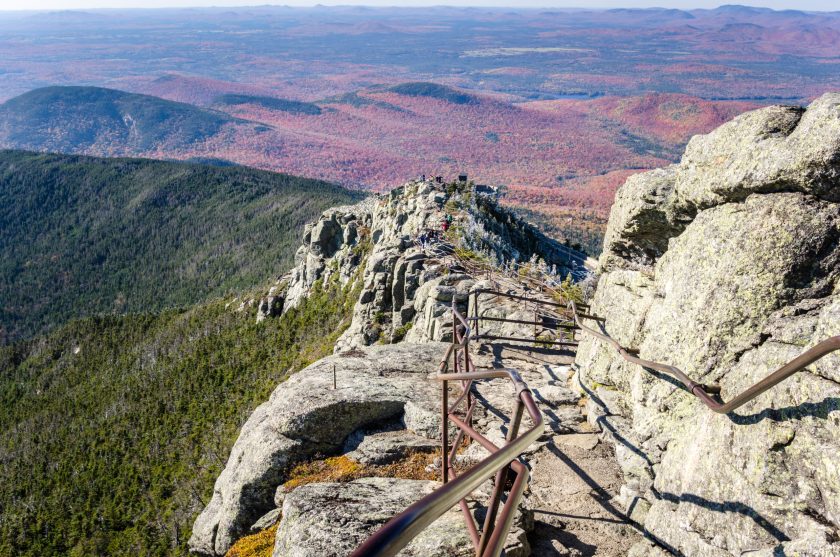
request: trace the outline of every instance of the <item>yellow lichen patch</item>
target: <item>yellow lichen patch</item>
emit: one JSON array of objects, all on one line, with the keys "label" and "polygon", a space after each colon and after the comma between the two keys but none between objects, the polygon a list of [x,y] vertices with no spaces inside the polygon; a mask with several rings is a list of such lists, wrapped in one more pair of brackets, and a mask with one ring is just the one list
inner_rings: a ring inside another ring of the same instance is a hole
[{"label": "yellow lichen patch", "polygon": [[405,458],[394,463],[386,465],[368,467],[374,473],[370,475],[406,479],[431,480],[438,480],[440,475],[436,472],[427,472],[426,469],[432,462],[434,458],[434,454],[426,453],[413,453]]},{"label": "yellow lichen patch", "polygon": [[415,452],[393,463],[385,465],[363,465],[345,456],[340,456],[317,460],[297,465],[292,469],[289,480],[284,484],[284,489],[288,492],[302,485],[319,482],[344,482],[367,477],[389,477],[405,479],[416,479],[433,480],[438,479],[436,473],[425,471],[435,458],[435,453],[425,453]]},{"label": "yellow lichen patch", "polygon": [[290,478],[284,485],[287,492],[295,488],[309,483],[350,481],[362,477],[360,473],[363,468],[360,464],[345,456],[338,456],[296,465],[291,471]]},{"label": "yellow lichen patch", "polygon": [[240,539],[226,552],[226,557],[271,557],[273,550],[275,541],[275,537],[279,522],[269,528],[252,535]]}]

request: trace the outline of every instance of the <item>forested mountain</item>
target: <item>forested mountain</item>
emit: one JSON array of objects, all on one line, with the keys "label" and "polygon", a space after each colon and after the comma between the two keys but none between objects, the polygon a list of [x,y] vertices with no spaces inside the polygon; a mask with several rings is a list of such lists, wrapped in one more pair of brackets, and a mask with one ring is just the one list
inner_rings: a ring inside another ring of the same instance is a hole
[{"label": "forested mountain", "polygon": [[0,556],[184,556],[193,519],[211,496],[213,484],[247,415],[289,374],[331,352],[336,338],[346,328],[358,293],[351,286],[316,287],[310,297],[280,317],[256,323],[253,309],[238,310],[239,305],[221,299],[186,310],[169,310],[156,315],[103,316],[71,322],[47,336],[0,349]]},{"label": "forested mountain", "polygon": [[148,312],[175,306],[182,306],[262,282],[290,267],[304,225],[329,206],[351,202],[359,195],[329,183],[240,167],[224,167],[135,159],[109,159],[0,150],[0,301],[0,345],[55,326],[73,318],[96,313]]},{"label": "forested mountain", "polygon": [[218,97],[217,102],[226,105],[235,105],[251,104],[272,110],[277,110],[294,114],[302,114],[317,115],[321,114],[321,109],[317,104],[270,97],[235,94],[226,94]]},{"label": "forested mountain", "polygon": [[64,152],[94,152],[98,154],[129,154],[160,149],[181,149],[204,140],[219,132],[224,125],[237,122],[229,115],[151,96],[98,87],[64,86],[52,86],[33,90],[0,104],[0,145],[16,148]]},{"label": "forested mountain", "polygon": [[477,98],[468,94],[459,91],[451,87],[429,82],[409,82],[390,87],[389,91],[403,95],[417,97],[427,97],[446,101],[455,104],[470,104],[479,102]]}]

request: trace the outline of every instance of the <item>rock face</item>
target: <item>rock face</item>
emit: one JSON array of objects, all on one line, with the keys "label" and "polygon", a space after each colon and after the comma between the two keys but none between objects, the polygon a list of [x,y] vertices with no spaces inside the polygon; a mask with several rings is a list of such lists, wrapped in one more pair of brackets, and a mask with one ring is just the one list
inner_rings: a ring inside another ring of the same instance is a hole
[{"label": "rock face", "polygon": [[358,275],[361,282],[361,293],[355,307],[352,323],[336,344],[336,352],[383,341],[394,342],[404,338],[412,342],[448,340],[452,333],[444,327],[441,317],[449,311],[453,300],[465,311],[468,293],[474,282],[469,276],[449,271],[439,258],[427,256],[415,243],[423,232],[432,231],[442,236],[441,224],[446,215],[454,216],[451,239],[456,239],[457,247],[496,262],[527,261],[537,254],[559,273],[575,272],[583,267],[584,256],[554,241],[497,204],[494,197],[476,193],[472,186],[421,182],[411,182],[384,195],[366,200],[356,205],[333,208],[325,212],[317,222],[306,227],[303,244],[296,254],[296,267],[281,279],[285,295],[273,294],[261,302],[261,316],[281,304],[283,312],[295,306],[309,293],[316,281],[338,280],[343,285]]},{"label": "rock face", "polygon": [[[194,552],[210,555],[223,555],[237,538],[242,536],[257,519],[273,508],[275,488],[283,482],[293,464],[320,454],[329,454],[341,449],[349,436],[358,429],[387,420],[403,419],[404,427],[418,435],[434,439],[439,429],[437,385],[428,380],[428,374],[433,373],[446,346],[436,343],[417,345],[403,344],[371,347],[355,351],[350,355],[338,355],[323,359],[302,370],[277,387],[268,401],[258,407],[245,424],[232,450],[226,467],[216,482],[212,499],[194,524],[190,547]],[[333,389],[333,366],[337,388]]]},{"label": "rock face", "polygon": [[[771,107],[747,113],[707,135],[692,138],[679,165],[631,177],[619,191],[609,221],[593,313],[606,318],[604,328],[624,346],[638,350],[641,358],[674,364],[698,382],[720,385],[726,401],[818,342],[840,331],[840,94],[826,94],[806,108]],[[615,444],[626,482],[621,496],[649,532],[664,545],[688,556],[771,555],[840,555],[840,467],[835,456],[840,450],[840,355],[829,356],[727,416],[714,414],[683,390],[637,366],[628,364],[602,343],[584,336],[576,359],[581,387],[590,394],[589,416]]]}]

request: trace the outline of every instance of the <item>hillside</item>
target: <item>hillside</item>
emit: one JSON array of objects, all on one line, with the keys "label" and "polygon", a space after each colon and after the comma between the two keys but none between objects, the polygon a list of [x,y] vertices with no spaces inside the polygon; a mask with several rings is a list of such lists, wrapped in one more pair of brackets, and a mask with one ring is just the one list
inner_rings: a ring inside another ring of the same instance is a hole
[{"label": "hillside", "polygon": [[277,110],[294,114],[302,114],[317,115],[321,113],[321,108],[316,104],[272,97],[235,94],[226,94],[218,97],[217,102],[224,105],[234,105],[251,104],[273,110]]},{"label": "hillside", "polygon": [[241,167],[224,167],[134,159],[109,159],[0,150],[0,250],[4,254],[0,267],[0,343],[43,331],[72,318],[95,313],[147,312],[174,306],[182,306],[255,284],[290,267],[303,225],[327,207],[356,200],[359,196],[332,184]]},{"label": "hillside", "polygon": [[[507,97],[430,82],[412,81],[390,86],[374,85],[303,102],[242,89],[235,94],[225,85],[167,75],[141,91],[161,95],[167,99],[91,87],[40,88],[0,105],[0,145],[95,155],[118,155],[231,163],[326,180],[349,187],[381,191],[420,174],[452,176],[464,172],[479,182],[508,186],[507,203],[522,210],[554,236],[582,246],[591,256],[600,252],[603,230],[616,187],[630,174],[676,161],[681,147],[693,134],[706,132],[735,115],[754,107],[754,102],[710,101],[692,96],[662,93],[633,97],[568,98],[522,102]],[[196,93],[189,99],[203,107],[183,103],[185,89]],[[146,107],[140,124],[141,111],[128,105]]]},{"label": "hillside", "polygon": [[72,322],[46,337],[0,350],[0,555],[42,557],[53,556],[184,555],[193,519],[211,495],[213,478],[220,472],[238,430],[247,415],[288,375],[330,352],[335,338],[342,331],[355,299],[352,289],[336,287],[325,290],[319,288],[298,307],[279,318],[256,324],[253,309],[237,311],[240,301],[219,300],[184,311],[116,317],[101,317]]},{"label": "hillside", "polygon": [[93,154],[134,154],[161,149],[181,149],[201,142],[218,133],[224,126],[236,122],[230,116],[181,103],[150,96],[97,87],[55,87],[38,88],[0,104],[0,146],[45,151],[70,152],[83,152]]},{"label": "hillside", "polygon": [[425,97],[437,99],[456,104],[473,104],[479,102],[477,98],[473,96],[459,91],[451,87],[429,82],[409,82],[390,87],[389,91],[402,95],[417,97]]}]

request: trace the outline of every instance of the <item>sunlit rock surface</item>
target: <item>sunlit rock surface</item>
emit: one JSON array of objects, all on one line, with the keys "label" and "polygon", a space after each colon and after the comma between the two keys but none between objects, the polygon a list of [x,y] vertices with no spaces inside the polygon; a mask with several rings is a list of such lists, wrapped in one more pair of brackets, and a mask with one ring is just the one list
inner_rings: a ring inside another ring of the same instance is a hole
[{"label": "sunlit rock surface", "polygon": [[[698,382],[721,385],[723,400],[728,400],[818,342],[840,331],[840,94],[826,94],[806,108],[771,107],[744,114],[709,134],[692,138],[679,165],[634,176],[619,190],[608,227],[593,312],[606,318],[605,329],[625,346],[639,350],[640,357],[677,366]],[[589,417],[613,440],[625,477],[624,500],[642,502],[644,527],[662,544],[688,556],[775,555],[840,555],[840,380],[840,355],[829,356],[727,416],[715,414],[678,386],[626,362],[605,345],[584,335],[576,360],[582,386],[590,395]]]}]

